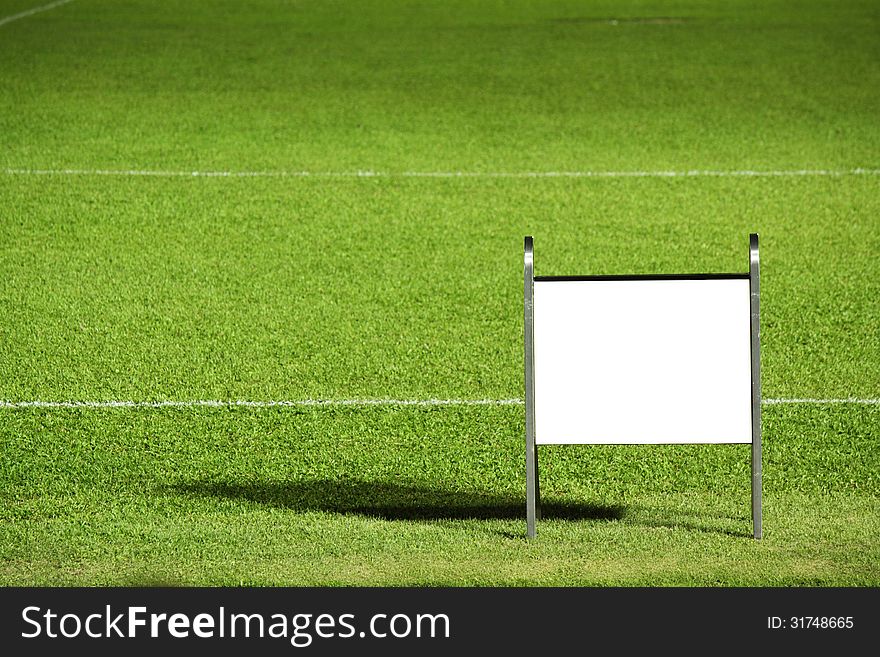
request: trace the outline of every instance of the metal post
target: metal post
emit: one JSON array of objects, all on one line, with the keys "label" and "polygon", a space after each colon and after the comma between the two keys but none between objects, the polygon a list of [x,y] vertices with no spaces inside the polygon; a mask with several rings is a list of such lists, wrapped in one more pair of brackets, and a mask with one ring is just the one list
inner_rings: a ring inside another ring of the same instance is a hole
[{"label": "metal post", "polygon": [[749,271],[750,293],[751,368],[751,405],[752,425],[751,429],[752,447],[752,510],[753,534],[755,539],[762,539],[762,457],[760,349],[760,315],[759,308],[760,302],[758,234],[750,234],[750,267]]},{"label": "metal post", "polygon": [[526,490],[527,534],[528,538],[534,538],[536,534],[537,506],[538,502],[537,493],[538,486],[537,473],[537,457],[535,433],[534,356],[534,274],[533,241],[532,236],[526,236],[524,243],[524,331],[525,369],[526,463]]},{"label": "metal post", "polygon": [[533,449],[534,449],[535,479],[535,514],[536,520],[541,520],[542,516],[541,505],[540,482],[540,471],[537,445],[536,440]]}]

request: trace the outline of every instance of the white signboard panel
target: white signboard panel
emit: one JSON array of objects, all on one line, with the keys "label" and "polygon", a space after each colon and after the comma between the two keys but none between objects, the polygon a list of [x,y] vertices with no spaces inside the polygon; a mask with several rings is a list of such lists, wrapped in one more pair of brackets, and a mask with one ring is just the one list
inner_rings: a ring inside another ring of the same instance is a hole
[{"label": "white signboard panel", "polygon": [[534,281],[534,319],[535,437],[537,444],[588,443],[751,443],[750,291],[748,278],[712,278],[704,279],[667,279]]}]

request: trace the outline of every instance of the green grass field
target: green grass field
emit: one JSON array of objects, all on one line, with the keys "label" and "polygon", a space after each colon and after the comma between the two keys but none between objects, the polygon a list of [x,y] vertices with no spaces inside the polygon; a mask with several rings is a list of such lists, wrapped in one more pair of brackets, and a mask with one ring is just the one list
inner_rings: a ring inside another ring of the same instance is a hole
[{"label": "green grass field", "polygon": [[[0,0],[0,401],[0,585],[880,585],[880,214],[880,7],[876,2],[610,1],[391,2],[78,0],[5,23],[42,0]],[[523,397],[522,238],[534,234],[539,275],[747,271],[748,232],[761,233],[763,396],[768,399],[856,399],[875,403],[785,403],[764,405],[764,540],[751,539],[748,446],[542,446],[544,512],[537,541],[525,539],[524,411],[522,404],[131,408],[24,408],[7,402],[49,401],[338,400],[515,400]]]}]

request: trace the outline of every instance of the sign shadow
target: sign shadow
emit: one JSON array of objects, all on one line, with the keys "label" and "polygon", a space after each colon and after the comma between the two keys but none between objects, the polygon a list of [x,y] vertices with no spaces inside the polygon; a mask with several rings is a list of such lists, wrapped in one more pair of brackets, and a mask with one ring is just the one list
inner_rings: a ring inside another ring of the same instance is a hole
[{"label": "sign shadow", "polygon": [[[468,519],[495,519],[502,520],[521,519],[525,517],[525,502],[523,497],[476,490],[462,490],[421,483],[343,479],[315,479],[295,481],[245,482],[207,479],[181,483],[172,487],[175,493],[192,496],[240,500],[278,508],[359,515],[394,521],[422,521]],[[555,502],[548,500],[542,504],[542,516],[548,519],[581,520],[620,520],[625,514],[624,506],[568,502]]]}]

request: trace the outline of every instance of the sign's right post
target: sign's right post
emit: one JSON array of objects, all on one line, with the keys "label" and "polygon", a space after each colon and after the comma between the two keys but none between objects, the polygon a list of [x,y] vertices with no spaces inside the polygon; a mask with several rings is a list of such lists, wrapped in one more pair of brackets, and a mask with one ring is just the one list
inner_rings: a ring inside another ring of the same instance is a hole
[{"label": "sign's right post", "polygon": [[760,267],[759,263],[758,234],[750,234],[750,266],[749,270],[750,298],[751,362],[751,408],[752,424],[751,428],[752,446],[751,454],[752,468],[752,510],[753,534],[755,539],[762,539],[762,480],[761,403],[760,346],[760,288],[759,279]]}]

